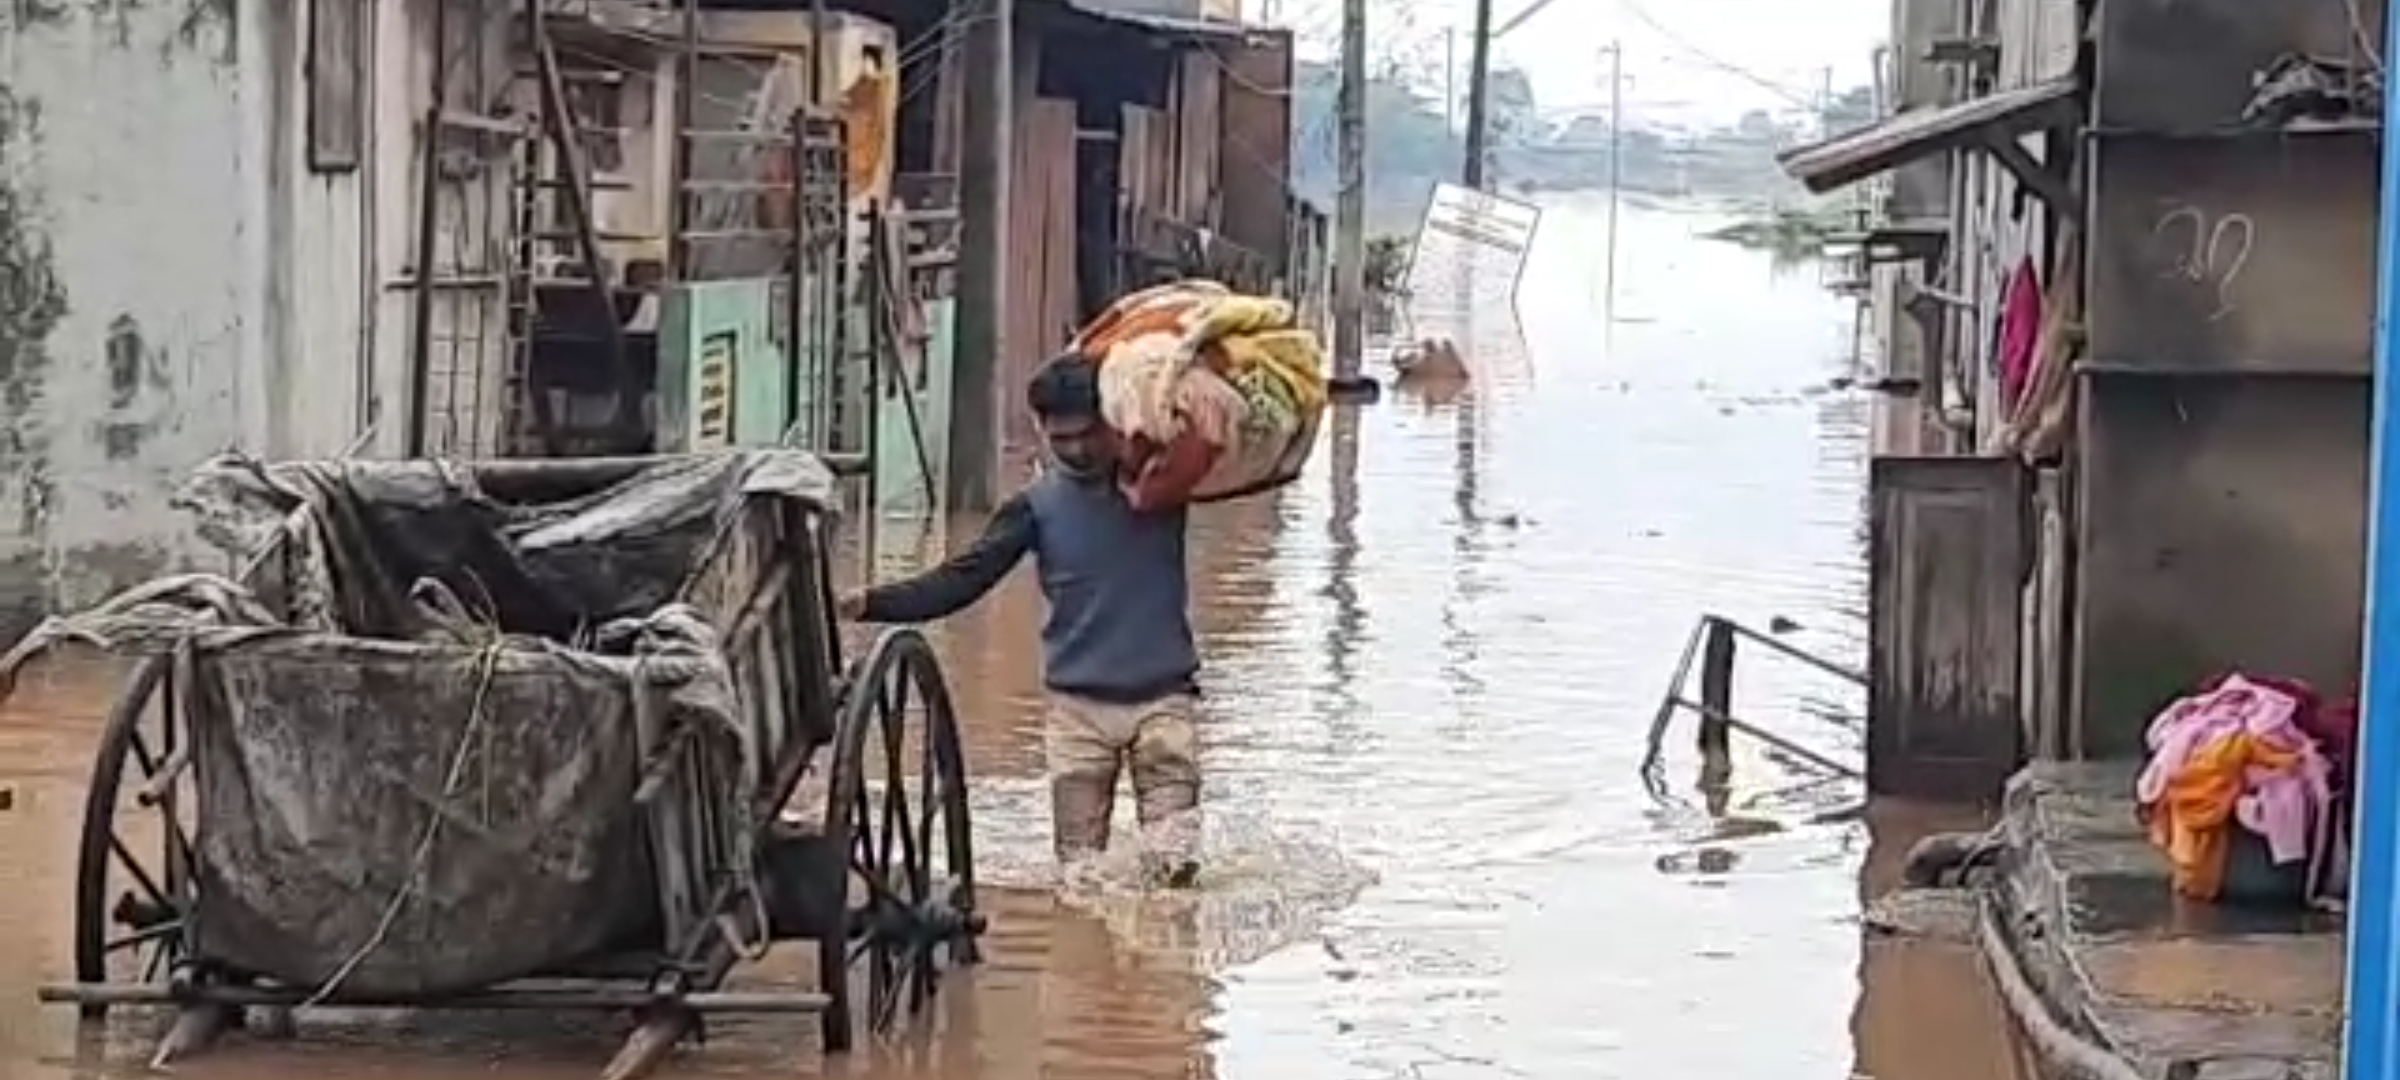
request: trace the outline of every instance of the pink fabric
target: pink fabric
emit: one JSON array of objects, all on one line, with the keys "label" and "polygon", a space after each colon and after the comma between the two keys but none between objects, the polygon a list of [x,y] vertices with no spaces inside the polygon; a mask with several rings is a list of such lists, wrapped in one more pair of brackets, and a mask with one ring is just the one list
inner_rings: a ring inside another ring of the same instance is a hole
[{"label": "pink fabric", "polygon": [[2020,399],[2031,377],[2042,312],[2041,288],[2033,261],[2029,258],[2020,262],[2012,274],[2004,293],[1998,357],[2004,404],[2012,408]]},{"label": "pink fabric", "polygon": [[2178,700],[2153,718],[2145,736],[2151,755],[2137,781],[2137,798],[2145,805],[2155,802],[2170,779],[2196,749],[2225,736],[2244,731],[2261,742],[2296,753],[2300,764],[2290,769],[2249,768],[2235,811],[2238,823],[2266,840],[2274,863],[2283,864],[2310,858],[2314,824],[2331,801],[2328,765],[2314,742],[2295,722],[2303,703],[2294,694],[2231,674],[2212,688]]}]

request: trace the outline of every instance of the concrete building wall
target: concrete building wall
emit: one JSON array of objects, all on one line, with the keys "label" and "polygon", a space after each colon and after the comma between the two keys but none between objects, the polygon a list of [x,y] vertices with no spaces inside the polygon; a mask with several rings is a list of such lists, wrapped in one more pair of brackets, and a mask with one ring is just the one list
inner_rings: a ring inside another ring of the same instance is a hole
[{"label": "concrete building wall", "polygon": [[[1935,42],[1958,34],[1966,0],[1893,0],[1892,32],[1892,112],[1943,105],[1957,100],[1962,86],[1954,71],[1929,59]],[[1891,194],[1885,214],[1892,221],[1910,222],[1938,219],[1946,213],[1951,193],[1949,156],[1938,155],[1893,170]]]},{"label": "concrete building wall", "polygon": [[2382,5],[2272,11],[2236,0],[2123,0],[2095,13],[2093,128],[2088,144],[2088,347],[2078,423],[2073,539],[2080,567],[2071,605],[2071,751],[2101,757],[2139,754],[2142,728],[2160,705],[2225,670],[2306,679],[2335,699],[2356,692],[2364,553],[2378,148],[2372,120],[2302,132],[2242,131],[2260,71],[2287,54],[2340,57],[2358,41],[2381,41]]},{"label": "concrete building wall", "polygon": [[[371,423],[377,435],[361,452],[396,454],[404,431],[409,261],[417,118],[427,103],[430,0],[376,4],[361,0],[183,0],[157,5],[20,5],[0,25],[0,637],[12,637],[52,608],[78,605],[202,555],[168,496],[193,464],[226,448],[275,457],[339,455]],[[359,143],[353,168],[318,168],[309,143],[309,34],[319,5],[359,3]],[[506,20],[458,18],[476,33],[505,34]],[[496,293],[473,301],[498,317]]]},{"label": "concrete building wall", "polygon": [[186,546],[181,523],[164,498],[181,470],[218,448],[262,443],[269,426],[263,357],[268,313],[276,302],[262,273],[271,243],[261,205],[272,149],[261,105],[273,86],[261,54],[236,48],[257,33],[243,4],[201,1],[153,6],[20,5],[0,30],[0,631],[22,631],[55,598],[75,603],[172,563]]}]

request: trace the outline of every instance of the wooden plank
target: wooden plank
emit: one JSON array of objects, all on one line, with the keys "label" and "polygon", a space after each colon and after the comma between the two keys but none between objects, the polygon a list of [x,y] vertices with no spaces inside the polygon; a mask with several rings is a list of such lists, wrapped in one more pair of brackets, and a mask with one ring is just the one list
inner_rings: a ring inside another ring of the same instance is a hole
[{"label": "wooden plank", "polygon": [[2069,78],[2033,86],[2011,89],[1949,105],[1916,109],[1895,114],[1873,125],[1779,153],[1776,160],[1786,173],[1814,192],[1824,192],[1885,172],[1938,152],[1995,137],[2013,138],[2054,125],[2074,123],[2079,111],[2075,79]]},{"label": "wooden plank", "polygon": [[1215,227],[1217,223],[1217,181],[1223,149],[1221,63],[1212,52],[1197,50],[1186,54],[1182,68],[1180,103],[1178,165],[1180,191],[1175,216],[1183,224]]},{"label": "wooden plank", "polygon": [[1878,458],[1871,466],[1871,561],[1868,777],[1872,793],[1958,801],[1995,800],[2021,758],[2020,677],[2023,585],[2028,563],[2025,472],[2013,458]]},{"label": "wooden plank", "polygon": [[1048,356],[1063,347],[1077,325],[1080,306],[1078,284],[1079,178],[1075,165],[1077,110],[1073,101],[1046,101],[1040,129],[1043,143],[1051,149],[1052,181],[1047,189],[1051,222],[1046,270],[1048,291],[1043,330],[1043,355]]}]

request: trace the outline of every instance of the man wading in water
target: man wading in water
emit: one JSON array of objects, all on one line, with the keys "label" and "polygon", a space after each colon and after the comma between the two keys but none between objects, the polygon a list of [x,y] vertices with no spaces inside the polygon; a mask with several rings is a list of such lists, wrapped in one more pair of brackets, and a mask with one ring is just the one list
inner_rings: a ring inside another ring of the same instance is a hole
[{"label": "man wading in water", "polygon": [[1002,504],[972,546],[918,576],[842,596],[839,611],[847,619],[884,623],[912,623],[940,619],[969,606],[998,584],[1028,552],[1035,560],[1047,611],[1040,635],[1049,704],[1043,743],[1051,785],[1055,848],[1063,868],[1105,850],[1119,771],[1129,764],[1139,820],[1155,846],[1149,871],[1173,886],[1188,886],[1197,873],[1196,646],[1188,611],[1185,510],[1138,512],[1121,488],[1117,440],[1101,419],[1096,369],[1078,357],[1052,360],[1030,382],[1026,397],[1046,439],[1051,463],[1032,483]]}]

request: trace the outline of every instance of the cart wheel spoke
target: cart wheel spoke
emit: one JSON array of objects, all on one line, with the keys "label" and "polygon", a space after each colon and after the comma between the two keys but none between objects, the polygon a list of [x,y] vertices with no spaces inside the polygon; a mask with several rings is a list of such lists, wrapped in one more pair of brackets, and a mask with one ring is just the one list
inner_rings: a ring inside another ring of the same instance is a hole
[{"label": "cart wheel spoke", "polygon": [[[184,918],[194,905],[194,835],[184,816],[197,808],[191,772],[177,749],[190,742],[170,657],[157,657],[140,665],[113,706],[102,732],[86,794],[75,891],[74,970],[79,983],[163,981],[181,961],[188,924]],[[87,1019],[105,1015],[105,1006],[83,1006]]]},{"label": "cart wheel spoke", "polygon": [[924,1015],[937,996],[944,947],[954,962],[972,959],[972,881],[963,776],[951,703],[929,646],[913,630],[887,632],[847,678],[828,803],[831,839],[845,855],[851,916],[838,955],[849,963],[825,976],[855,978],[861,1015],[872,1031],[891,1031],[905,1019]]},{"label": "cart wheel spoke", "polygon": [[151,901],[163,906],[171,904],[168,892],[140,863],[139,859],[130,851],[122,839],[112,833],[108,838],[109,849],[116,865],[127,871]]},{"label": "cart wheel spoke", "polygon": [[108,940],[103,947],[105,951],[111,953],[147,947],[156,948],[161,941],[181,933],[183,928],[182,920],[178,919],[160,923]]}]

